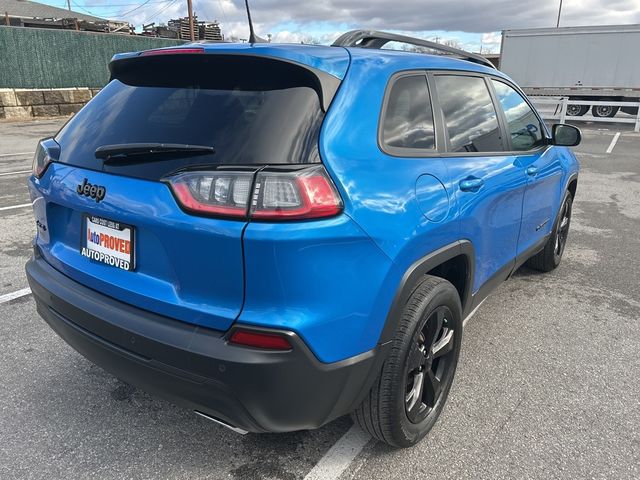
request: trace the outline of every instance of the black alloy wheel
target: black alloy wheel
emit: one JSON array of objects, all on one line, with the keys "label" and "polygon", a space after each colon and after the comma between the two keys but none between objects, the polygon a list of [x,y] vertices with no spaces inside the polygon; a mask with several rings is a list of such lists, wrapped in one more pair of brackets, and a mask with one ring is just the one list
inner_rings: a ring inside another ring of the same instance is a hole
[{"label": "black alloy wheel", "polygon": [[432,311],[421,328],[417,331],[407,359],[407,376],[405,390],[405,408],[408,419],[413,423],[421,423],[433,411],[442,397],[442,393],[452,381],[455,369],[454,354],[453,348],[456,334],[451,321],[453,313],[445,306],[441,306]]},{"label": "black alloy wheel", "polygon": [[408,447],[416,444],[431,430],[443,409],[453,382],[461,347],[463,330],[462,309],[459,292],[448,280],[426,274],[415,285],[397,320],[396,330],[383,365],[368,394],[352,414],[353,420],[375,438],[395,447]]},{"label": "black alloy wheel", "polygon": [[554,256],[556,257],[558,264],[563,254],[566,244],[568,236],[570,224],[572,205],[571,197],[567,196],[563,204],[558,225],[555,234],[555,241]]},{"label": "black alloy wheel", "polygon": [[566,246],[570,226],[572,209],[573,198],[571,193],[568,190],[565,194],[555,221],[553,229],[547,240],[543,249],[534,255],[527,261],[527,265],[536,270],[543,272],[550,272],[559,266]]}]

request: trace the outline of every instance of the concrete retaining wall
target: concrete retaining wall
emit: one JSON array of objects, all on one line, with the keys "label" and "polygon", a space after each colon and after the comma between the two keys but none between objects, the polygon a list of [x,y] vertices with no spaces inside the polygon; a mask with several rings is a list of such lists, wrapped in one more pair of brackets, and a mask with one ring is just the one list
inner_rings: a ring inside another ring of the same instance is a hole
[{"label": "concrete retaining wall", "polygon": [[0,89],[0,119],[13,120],[27,119],[37,117],[67,116],[75,113],[98,92],[100,88],[65,88],[61,89]]}]

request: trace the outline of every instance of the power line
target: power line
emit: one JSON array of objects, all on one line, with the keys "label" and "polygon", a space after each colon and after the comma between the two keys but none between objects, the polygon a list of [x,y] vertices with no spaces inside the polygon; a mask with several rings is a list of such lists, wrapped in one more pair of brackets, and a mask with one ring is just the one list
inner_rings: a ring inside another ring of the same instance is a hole
[{"label": "power line", "polygon": [[[78,4],[74,2],[77,5],[81,8],[84,7],[88,7],[92,9],[101,8],[108,8],[110,9],[114,7],[134,6],[138,6],[141,4],[139,3],[122,3],[116,4],[94,5],[78,5]],[[150,0],[149,4],[150,3],[164,3],[168,0]],[[66,7],[66,2],[65,5]]]},{"label": "power line", "polygon": [[225,23],[228,24],[228,23],[223,5],[221,0],[217,0],[218,2],[219,7],[222,14],[222,17]]},{"label": "power line", "polygon": [[143,7],[149,3],[150,3],[151,0],[145,0],[143,3],[136,7],[126,12],[124,12],[118,15],[120,17],[122,17],[126,15]]},{"label": "power line", "polygon": [[[70,3],[71,3],[77,8],[85,12],[90,15],[92,15],[98,17],[99,15],[95,13],[88,10],[82,6],[78,5],[74,0],[70,0]],[[70,5],[69,6],[69,10],[71,11]],[[104,12],[103,14],[100,15],[104,15]]]},{"label": "power line", "polygon": [[178,1],[179,0],[170,0],[170,3],[159,10],[155,13],[148,17],[142,22],[140,23],[143,25],[147,24],[152,20],[162,13]]},{"label": "power line", "polygon": [[[126,12],[118,13],[117,9],[112,12],[104,12],[97,13],[89,10],[83,6],[78,4],[75,0],[71,0],[74,6],[83,11],[91,15],[96,16],[110,16],[116,18],[121,18],[127,15],[132,12],[137,10],[150,3],[155,3],[159,4],[174,1],[172,0],[148,0],[140,4],[128,4],[131,5],[137,5],[137,7]],[[115,5],[106,5],[104,6],[96,6],[102,8],[107,7],[111,8]],[[90,8],[94,8],[93,4]]]},{"label": "power line", "polygon": [[[99,13],[94,12],[81,5],[74,0],[69,0],[75,7],[89,14],[97,17],[102,16],[108,16],[121,19],[126,16],[144,7],[150,7],[150,4],[157,4],[155,5],[166,4],[159,9],[147,17],[145,19],[141,24],[146,24],[161,14],[175,4],[179,0],[146,0],[140,4],[136,3],[103,5],[91,5],[90,8],[111,8],[121,6],[135,6],[135,8],[129,10],[121,13],[113,12],[115,13],[109,13],[104,11]],[[220,2],[220,0],[218,0],[222,11],[224,16],[224,11]]]}]

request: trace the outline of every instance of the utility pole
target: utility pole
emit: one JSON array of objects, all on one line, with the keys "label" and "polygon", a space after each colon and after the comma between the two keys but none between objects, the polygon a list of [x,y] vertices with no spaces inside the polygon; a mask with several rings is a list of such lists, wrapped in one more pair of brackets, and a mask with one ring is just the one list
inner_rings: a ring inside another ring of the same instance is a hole
[{"label": "utility pole", "polygon": [[556,28],[559,28],[561,15],[562,10],[562,6],[563,0],[560,0],[558,13],[557,22]]},{"label": "utility pole", "polygon": [[68,10],[71,11],[71,6],[70,1],[72,0],[67,0],[67,2]]},{"label": "utility pole", "polygon": [[191,41],[195,41],[194,21],[193,16],[192,0],[187,0],[188,12],[189,21],[190,37]]}]

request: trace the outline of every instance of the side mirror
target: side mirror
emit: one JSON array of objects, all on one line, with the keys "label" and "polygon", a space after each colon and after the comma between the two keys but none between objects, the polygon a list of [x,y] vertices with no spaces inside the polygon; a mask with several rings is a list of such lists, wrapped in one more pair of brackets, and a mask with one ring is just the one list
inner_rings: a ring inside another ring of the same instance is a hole
[{"label": "side mirror", "polygon": [[578,128],[571,125],[563,124],[554,124],[552,127],[552,141],[553,145],[570,147],[579,145],[581,141],[581,132]]}]

